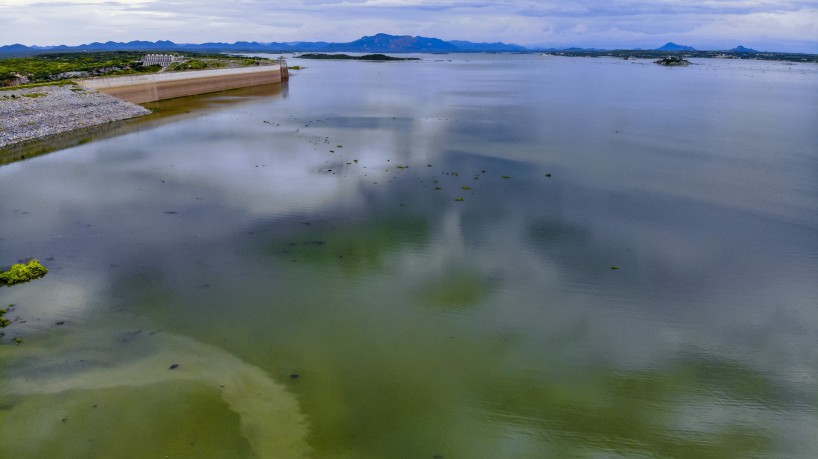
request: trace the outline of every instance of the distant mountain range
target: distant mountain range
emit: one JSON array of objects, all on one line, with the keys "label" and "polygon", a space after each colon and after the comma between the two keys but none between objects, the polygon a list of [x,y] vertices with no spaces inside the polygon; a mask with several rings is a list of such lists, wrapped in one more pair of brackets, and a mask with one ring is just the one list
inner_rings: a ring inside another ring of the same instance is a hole
[{"label": "distant mountain range", "polygon": [[[698,51],[694,48],[689,46],[679,45],[672,42],[669,42],[661,47],[656,49],[658,51]],[[735,48],[728,50],[735,53],[758,53],[759,51],[739,45]]]},{"label": "distant mountain range", "polygon": [[[261,52],[274,53],[297,52],[345,52],[386,53],[436,53],[459,52],[515,52],[538,51],[571,51],[584,50],[580,48],[528,48],[518,45],[499,42],[491,43],[478,43],[457,40],[445,41],[440,39],[416,36],[398,36],[381,33],[371,36],[365,36],[355,41],[344,43],[320,42],[250,42],[242,41],[231,43],[212,42],[197,44],[179,44],[166,40],[153,42],[147,41],[116,42],[110,41],[104,43],[96,42],[75,46],[27,46],[19,44],[0,46],[0,54],[31,54],[47,52],[113,51],[134,51],[157,52],[182,51],[205,52]],[[662,51],[696,51],[693,47],[668,43],[655,50]],[[737,52],[753,53],[758,51],[740,46],[729,51]],[[596,49],[584,49],[590,51],[599,51]]]},{"label": "distant mountain range", "polygon": [[333,52],[425,53],[434,52],[503,52],[528,51],[524,46],[502,43],[475,43],[467,41],[445,41],[435,38],[390,35],[381,33],[371,36],[366,36],[354,41],[346,43],[316,42],[272,42],[266,43],[241,41],[234,43],[211,42],[198,44],[179,44],[169,41],[160,41],[154,42],[146,41],[116,42],[110,41],[103,43],[97,42],[75,46],[26,46],[19,44],[0,46],[0,53],[23,53],[97,51],[145,51],[156,52],[163,51],[244,52]]}]

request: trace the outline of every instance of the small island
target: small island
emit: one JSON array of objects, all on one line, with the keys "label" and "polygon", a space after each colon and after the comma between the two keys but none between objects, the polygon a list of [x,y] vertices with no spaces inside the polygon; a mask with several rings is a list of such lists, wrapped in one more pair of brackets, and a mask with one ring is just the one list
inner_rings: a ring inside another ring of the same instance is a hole
[{"label": "small island", "polygon": [[389,56],[382,54],[369,54],[361,56],[353,56],[345,54],[306,53],[299,56],[299,58],[310,59],[341,60],[351,60],[374,61],[416,61],[421,59],[413,57],[402,58]]},{"label": "small island", "polygon": [[669,56],[653,61],[657,64],[665,66],[686,66],[692,64],[684,58],[677,56]]}]

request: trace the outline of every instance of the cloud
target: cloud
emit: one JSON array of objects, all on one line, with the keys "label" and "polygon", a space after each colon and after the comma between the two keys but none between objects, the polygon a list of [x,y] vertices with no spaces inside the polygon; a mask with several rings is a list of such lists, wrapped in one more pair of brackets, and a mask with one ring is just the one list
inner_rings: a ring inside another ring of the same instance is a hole
[{"label": "cloud", "polygon": [[254,0],[218,1],[91,0],[50,2],[5,0],[0,5],[0,44],[79,44],[93,41],[170,40],[182,43],[214,41],[350,41],[365,35],[381,32],[478,41],[502,41],[529,45],[619,47],[656,47],[667,41],[680,41],[698,48],[714,46],[732,47],[739,43],[752,43],[765,49],[787,46],[803,52],[818,52],[818,26],[818,8],[813,1],[751,0],[662,0],[658,1],[624,0],[535,1],[531,0],[468,1],[448,0],[284,0],[276,2]]}]

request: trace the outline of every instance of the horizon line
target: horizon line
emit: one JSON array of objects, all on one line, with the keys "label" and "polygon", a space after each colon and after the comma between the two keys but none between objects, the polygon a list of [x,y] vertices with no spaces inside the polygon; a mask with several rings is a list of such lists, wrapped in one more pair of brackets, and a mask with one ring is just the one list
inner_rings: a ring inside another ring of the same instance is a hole
[{"label": "horizon line", "polygon": [[[156,44],[166,42],[181,46],[201,46],[208,43],[222,44],[233,46],[239,43],[260,44],[258,45],[283,44],[287,45],[294,44],[322,43],[337,44],[349,44],[361,39],[378,35],[387,35],[395,37],[401,37],[424,38],[438,40],[449,43],[455,41],[466,42],[476,44],[498,44],[522,47],[529,51],[560,50],[567,50],[571,49],[595,51],[662,51],[661,48],[669,44],[692,48],[691,50],[666,50],[670,51],[729,51],[741,47],[745,47],[742,43],[730,48],[699,48],[689,45],[679,45],[671,40],[656,48],[635,47],[631,48],[625,47],[607,47],[572,45],[524,45],[499,41],[475,41],[455,39],[447,40],[433,37],[406,35],[394,35],[386,33],[378,33],[373,35],[366,35],[351,41],[334,42],[322,40],[312,41],[297,40],[287,41],[276,41],[238,40],[232,43],[223,41],[189,42],[177,42],[167,39],[161,39],[156,41],[137,39],[126,41],[93,41],[76,45],[65,44],[39,45],[34,44],[28,45],[22,43],[0,44],[0,48],[16,46],[21,46],[31,49],[41,49],[46,50],[60,47],[79,48],[96,44],[127,44],[137,42]],[[746,48],[759,53],[782,53],[811,55],[818,54],[818,50],[813,52],[775,50],[761,50],[751,47]]]}]

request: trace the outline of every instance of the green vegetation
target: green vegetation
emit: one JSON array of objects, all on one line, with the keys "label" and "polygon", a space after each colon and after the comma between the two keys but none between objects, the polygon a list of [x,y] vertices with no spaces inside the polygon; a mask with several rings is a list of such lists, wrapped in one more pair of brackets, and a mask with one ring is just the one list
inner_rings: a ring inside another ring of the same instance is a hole
[{"label": "green vegetation", "polygon": [[169,71],[197,70],[212,68],[219,68],[226,66],[221,63],[214,63],[212,67],[206,62],[200,59],[191,59],[181,62],[177,62],[172,64],[167,67]]},{"label": "green vegetation", "polygon": [[655,63],[666,66],[686,66],[690,64],[690,62],[678,56],[670,56],[660,59],[656,60]]},{"label": "green vegetation", "polygon": [[23,97],[34,98],[42,97],[47,96],[47,93],[43,93],[37,92],[36,93],[32,93],[22,94]]},{"label": "green vegetation", "polygon": [[[145,73],[154,73],[164,70],[160,65],[143,66],[141,62],[146,53],[129,51],[107,52],[60,53],[40,54],[35,56],[0,59],[0,87],[7,86],[18,83],[28,80],[28,84],[20,85],[26,87],[37,84],[52,84],[58,81],[89,76],[118,75]],[[173,71],[192,70],[259,65],[270,59],[233,56],[217,54],[192,54],[183,56],[185,60],[169,65],[168,70]]]},{"label": "green vegetation", "polygon": [[13,264],[9,271],[4,272],[0,272],[0,286],[9,286],[30,281],[45,276],[49,270],[36,259],[32,259],[28,264]]},{"label": "green vegetation", "polygon": [[5,315],[8,311],[8,309],[0,309],[0,328],[4,328],[11,324],[10,320],[4,317]]},{"label": "green vegetation", "polygon": [[158,71],[162,68],[158,66],[143,67],[138,61],[145,55],[141,52],[122,52],[66,53],[42,54],[37,56],[16,58],[0,59],[0,86],[6,85],[18,75],[27,77],[32,84],[77,77],[72,72],[86,73],[90,75],[141,73]]},{"label": "green vegetation", "polygon": [[371,54],[360,56],[353,56],[345,54],[334,54],[312,53],[306,53],[297,57],[308,59],[340,60],[352,60],[375,61],[396,61],[419,60],[419,58],[401,58],[389,56],[382,54]]},{"label": "green vegetation", "polygon": [[[27,264],[14,264],[7,272],[0,271],[0,287],[13,285],[27,282],[31,280],[43,277],[47,274],[48,269],[35,259],[31,259]],[[11,324],[11,321],[4,316],[15,306],[11,303],[8,308],[0,309],[0,328],[5,328]],[[22,338],[13,338],[18,345],[22,343]],[[4,336],[4,333],[0,333],[0,336]]]},{"label": "green vegetation", "polygon": [[[78,83],[72,80],[60,80],[58,81],[50,82],[34,83],[30,83],[22,85],[14,86],[0,86],[0,92],[4,91],[8,91],[15,90],[23,88],[30,88],[50,86],[74,86]],[[79,88],[74,88],[73,91],[82,91],[85,89]],[[2,97],[6,98],[9,96],[4,96]],[[2,84],[1,80],[0,84]]]}]

